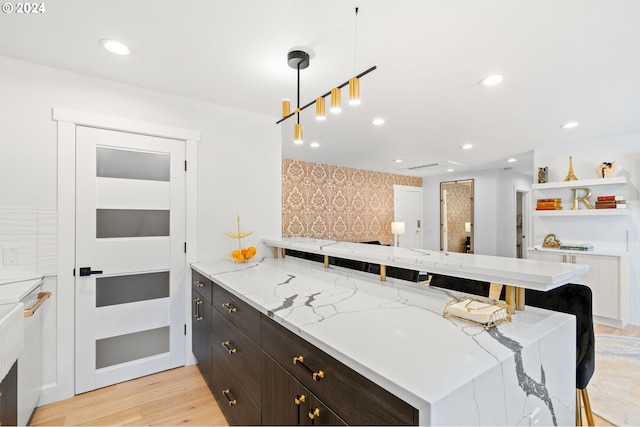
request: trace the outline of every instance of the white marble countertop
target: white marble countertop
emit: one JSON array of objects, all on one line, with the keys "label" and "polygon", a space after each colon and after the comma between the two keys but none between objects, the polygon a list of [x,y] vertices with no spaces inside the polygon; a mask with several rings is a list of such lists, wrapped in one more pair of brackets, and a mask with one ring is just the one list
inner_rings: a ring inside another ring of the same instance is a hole
[{"label": "white marble countertop", "polygon": [[16,303],[19,302],[38,286],[43,283],[44,278],[38,278],[34,279],[28,279],[19,281],[15,281],[10,283],[0,284],[0,304]]},{"label": "white marble countertop", "polygon": [[589,265],[548,262],[547,261],[447,252],[439,252],[430,250],[405,248],[368,244],[304,238],[263,239],[263,243],[269,246],[350,259],[432,273],[511,285],[519,287],[547,291],[567,283],[573,282],[588,271]]},{"label": "white marble countertop", "polygon": [[[513,357],[524,348],[532,347],[536,358],[545,351],[540,340],[555,334],[551,331],[560,331],[566,334],[547,351],[553,352],[554,363],[566,357],[570,367],[575,363],[574,345],[566,335],[572,336],[576,324],[573,316],[529,307],[513,316],[513,321],[486,331],[481,327],[443,317],[442,312],[446,303],[459,294],[446,290],[396,282],[380,282],[370,275],[333,266],[326,270],[321,264],[291,257],[274,259],[271,255],[242,264],[236,264],[227,259],[193,264],[193,268],[258,310],[421,411],[421,425],[430,413],[434,423],[433,405],[466,386],[480,387],[475,381],[491,370],[496,377],[489,386],[500,390],[500,382],[512,384],[528,399],[560,379],[554,374],[543,384],[539,383],[541,364],[513,364]],[[575,397],[573,370],[565,367],[568,377],[563,384],[568,386],[568,396],[562,406],[571,408],[569,401]],[[495,401],[504,404],[504,395],[495,395]]]},{"label": "white marble countertop", "polygon": [[526,248],[530,251],[548,252],[560,254],[588,255],[593,255],[612,256],[619,257],[628,255],[628,251],[620,249],[596,249],[587,251],[575,250],[570,250],[554,248],[546,248],[539,245],[534,246],[536,247],[530,247]]}]

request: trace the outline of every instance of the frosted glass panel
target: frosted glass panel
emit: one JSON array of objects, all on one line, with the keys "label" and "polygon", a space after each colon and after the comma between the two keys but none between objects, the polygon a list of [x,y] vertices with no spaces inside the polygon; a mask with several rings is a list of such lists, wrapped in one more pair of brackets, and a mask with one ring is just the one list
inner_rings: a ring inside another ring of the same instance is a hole
[{"label": "frosted glass panel", "polygon": [[96,149],[97,163],[96,177],[101,177],[135,179],[161,181],[170,181],[170,156],[165,154],[149,153],[134,151],[112,149],[100,147]]},{"label": "frosted glass panel", "polygon": [[96,209],[96,238],[134,237],[170,236],[170,210],[144,210],[122,209]]},{"label": "frosted glass panel", "polygon": [[155,355],[169,352],[170,344],[170,331],[168,326],[160,328],[113,337],[101,339],[96,341],[96,369],[104,368],[110,366],[135,360]]},{"label": "frosted glass panel", "polygon": [[104,277],[96,278],[96,307],[100,307],[148,300],[160,298],[166,298],[170,296],[170,286],[169,284],[170,272],[162,272],[109,277]]}]

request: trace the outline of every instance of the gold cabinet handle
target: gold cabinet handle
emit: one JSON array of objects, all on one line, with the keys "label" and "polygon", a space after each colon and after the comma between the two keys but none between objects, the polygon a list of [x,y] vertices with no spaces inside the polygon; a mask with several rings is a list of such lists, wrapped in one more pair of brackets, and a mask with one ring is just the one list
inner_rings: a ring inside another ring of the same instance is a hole
[{"label": "gold cabinet handle", "polygon": [[227,398],[229,406],[233,406],[237,404],[237,400],[235,399],[231,399],[230,394],[229,396],[230,390],[228,389],[226,389],[222,391],[222,394]]},{"label": "gold cabinet handle", "polygon": [[300,405],[302,403],[306,401],[306,397],[303,393],[302,395],[296,395],[296,398],[295,396],[294,401],[296,405]]},{"label": "gold cabinet handle", "polygon": [[300,356],[297,356],[293,357],[293,364],[300,365],[312,375],[312,379],[315,381],[319,381],[325,377],[325,373],[321,370],[315,371],[310,368],[306,365],[304,363],[304,358],[301,354]]},{"label": "gold cabinet handle", "polygon": [[38,309],[52,294],[51,292],[39,292],[38,295],[38,300],[33,306],[29,308],[24,310],[23,316],[25,317],[29,317],[33,316]]},{"label": "gold cabinet handle", "polygon": [[233,306],[228,302],[222,304],[222,307],[226,308],[229,312],[229,313],[233,313],[237,312],[237,308]]},{"label": "gold cabinet handle", "polygon": [[195,286],[200,288],[204,287],[205,284],[202,282],[197,280],[197,281],[194,282],[194,284]]},{"label": "gold cabinet handle", "polygon": [[198,297],[198,298],[194,298],[195,308],[194,318],[198,321],[202,320],[202,314],[201,316],[199,307],[202,303],[202,299]]},{"label": "gold cabinet handle", "polygon": [[236,353],[237,349],[235,348],[231,348],[230,345],[230,341],[223,341],[222,344],[228,351],[230,355]]},{"label": "gold cabinet handle", "polygon": [[320,412],[319,408],[316,407],[313,411],[309,411],[308,414],[309,417],[312,421],[315,417],[319,417],[320,416]]}]

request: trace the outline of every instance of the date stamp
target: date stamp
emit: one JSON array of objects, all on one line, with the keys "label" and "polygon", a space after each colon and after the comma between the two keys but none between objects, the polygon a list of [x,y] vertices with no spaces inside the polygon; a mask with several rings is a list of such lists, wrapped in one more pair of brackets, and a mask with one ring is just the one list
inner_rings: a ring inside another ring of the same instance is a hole
[{"label": "date stamp", "polygon": [[2,4],[2,12],[6,14],[42,14],[46,12],[45,3],[12,3],[6,2]]}]

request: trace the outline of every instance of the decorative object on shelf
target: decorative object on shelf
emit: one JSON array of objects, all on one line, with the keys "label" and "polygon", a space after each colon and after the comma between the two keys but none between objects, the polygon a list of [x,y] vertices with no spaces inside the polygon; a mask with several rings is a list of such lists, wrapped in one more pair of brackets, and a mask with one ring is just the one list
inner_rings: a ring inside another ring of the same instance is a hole
[{"label": "decorative object on shelf", "polygon": [[548,181],[548,166],[544,166],[546,167],[538,167],[538,183],[547,183]]},{"label": "decorative object on shelf", "polygon": [[565,181],[574,181],[578,180],[578,179],[574,173],[572,163],[572,156],[570,156],[569,159],[569,170],[567,175],[564,180]]},{"label": "decorative object on shelf", "polygon": [[449,301],[446,305],[443,312],[443,317],[456,319],[471,323],[475,325],[480,326],[487,330],[502,323],[511,321],[511,316],[508,312],[506,304],[498,301],[488,303],[476,298],[469,296],[463,296]]},{"label": "decorative object on shelf", "polygon": [[[589,209],[594,209],[589,200],[588,200],[592,193],[590,189],[585,187],[576,187],[572,189],[574,195],[573,199],[573,203],[572,210],[576,210],[581,209],[577,206],[579,202],[583,202],[585,206]],[[584,194],[579,194],[579,192],[584,192]]]},{"label": "decorative object on shelf", "polygon": [[232,251],[231,255],[226,255],[226,257],[236,262],[246,262],[250,259],[254,257],[256,253],[256,248],[252,246],[245,248],[242,247],[242,239],[251,235],[253,232],[252,230],[248,231],[241,231],[240,220],[240,216],[237,212],[237,232],[224,232],[224,235],[231,238],[238,239],[238,249]]},{"label": "decorative object on shelf", "polygon": [[[316,103],[316,120],[322,120],[326,119],[325,110],[325,98],[331,95],[331,106],[330,111],[336,113],[341,112],[341,89],[345,86],[349,85],[349,104],[356,105],[360,103],[360,92],[359,79],[369,73],[375,70],[378,66],[374,66],[326,92],[305,105],[300,107],[300,69],[306,69],[310,64],[310,57],[307,52],[300,50],[293,50],[288,53],[288,65],[297,70],[297,108],[292,112],[290,112],[290,102],[287,98],[282,101],[282,118],[275,123],[278,124],[295,115],[297,116],[297,122],[294,126],[294,143],[303,144],[303,127],[300,121],[300,112],[310,106]],[[357,41],[357,23],[358,7],[355,8],[356,22],[356,35],[354,39]],[[355,67],[355,56],[354,58],[354,69]]]},{"label": "decorative object on shelf", "polygon": [[611,162],[603,162],[596,168],[595,172],[599,177],[604,178],[609,178],[614,176],[618,173],[619,169],[615,161]]},{"label": "decorative object on shelf", "polygon": [[561,198],[545,198],[543,199],[537,199],[536,204],[536,210],[562,210],[562,203]]},{"label": "decorative object on shelf", "polygon": [[405,234],[405,223],[403,222],[392,222],[391,225],[391,231],[394,236],[395,240],[395,246],[398,247],[399,245],[399,235],[404,234]]},{"label": "decorative object on shelf", "polygon": [[602,196],[598,196],[596,201],[595,208],[598,209],[623,209],[627,208],[626,201],[622,195],[604,195]]},{"label": "decorative object on shelf", "polygon": [[560,241],[555,234],[551,233],[549,233],[544,237],[542,246],[545,248],[558,248],[562,245]]}]

